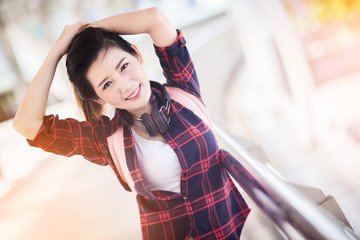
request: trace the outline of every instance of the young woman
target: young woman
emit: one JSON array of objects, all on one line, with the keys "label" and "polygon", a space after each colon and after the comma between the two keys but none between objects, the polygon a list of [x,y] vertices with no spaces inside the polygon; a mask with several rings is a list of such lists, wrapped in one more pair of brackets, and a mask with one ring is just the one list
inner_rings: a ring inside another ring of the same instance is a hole
[{"label": "young woman", "polygon": [[[156,7],[142,10],[116,15],[91,24],[85,20],[66,27],[48,55],[29,87],[13,121],[14,128],[27,138],[30,145],[64,156],[83,155],[87,160],[102,165],[111,165],[124,188],[136,192],[141,221],[143,239],[239,239],[244,222],[250,211],[230,178],[228,172],[238,181],[245,181],[249,178],[240,165],[231,155],[219,148],[208,122],[188,106],[198,104],[200,110],[204,108],[195,69],[188,52],[183,34],[174,28],[163,14]],[[87,120],[81,122],[74,119],[61,119],[56,115],[44,116],[48,94],[58,62],[67,53],[66,67],[80,106]],[[149,80],[142,66],[143,61],[141,54],[136,47],[123,40],[118,34],[139,34],[148,33],[152,39],[167,81],[166,86]],[[111,119],[101,113],[106,102],[116,108],[115,116]],[[126,165],[120,161],[123,153]]]}]

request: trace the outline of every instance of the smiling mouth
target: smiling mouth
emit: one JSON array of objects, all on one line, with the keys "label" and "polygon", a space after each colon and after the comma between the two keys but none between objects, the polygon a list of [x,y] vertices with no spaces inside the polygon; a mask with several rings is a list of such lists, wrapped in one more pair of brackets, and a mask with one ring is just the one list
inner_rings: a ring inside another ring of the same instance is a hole
[{"label": "smiling mouth", "polygon": [[133,91],[131,95],[126,98],[125,100],[135,100],[140,96],[141,90],[141,85],[139,85],[137,89]]}]

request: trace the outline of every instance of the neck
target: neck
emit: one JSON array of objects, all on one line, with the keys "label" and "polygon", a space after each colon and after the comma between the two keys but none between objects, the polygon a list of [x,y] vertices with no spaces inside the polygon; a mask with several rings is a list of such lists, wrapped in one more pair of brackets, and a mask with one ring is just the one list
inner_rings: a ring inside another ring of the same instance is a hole
[{"label": "neck", "polygon": [[153,107],[152,109],[152,105],[150,101],[148,101],[146,105],[141,108],[131,111],[128,110],[128,111],[134,120],[141,118],[141,115],[145,113],[147,113],[151,114]]}]

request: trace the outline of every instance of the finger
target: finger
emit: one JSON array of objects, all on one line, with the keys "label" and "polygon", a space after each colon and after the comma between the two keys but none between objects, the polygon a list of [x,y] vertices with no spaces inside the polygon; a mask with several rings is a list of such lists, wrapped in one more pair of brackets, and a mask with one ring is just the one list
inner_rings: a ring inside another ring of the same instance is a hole
[{"label": "finger", "polygon": [[81,19],[75,23],[75,25],[82,26],[91,24],[92,22],[87,20]]},{"label": "finger", "polygon": [[70,29],[74,29],[76,31],[84,27],[85,26],[89,25],[91,22],[86,20],[80,19],[82,20],[79,20],[76,22],[70,25],[65,26]]},{"label": "finger", "polygon": [[76,27],[78,31],[79,31],[83,29],[93,23],[91,21],[80,19],[82,20],[80,20],[74,24],[76,24]]}]

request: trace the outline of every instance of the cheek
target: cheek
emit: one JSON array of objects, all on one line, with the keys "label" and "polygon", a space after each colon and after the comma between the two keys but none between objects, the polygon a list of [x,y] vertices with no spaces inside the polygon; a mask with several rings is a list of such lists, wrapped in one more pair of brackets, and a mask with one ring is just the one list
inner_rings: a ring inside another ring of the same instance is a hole
[{"label": "cheek", "polygon": [[133,69],[135,74],[142,79],[145,80],[145,79],[148,80],[148,78],[145,70],[142,65],[138,63],[136,67]]},{"label": "cheek", "polygon": [[150,83],[151,82],[147,81],[143,84],[144,88],[144,89],[147,95],[150,96],[151,94],[151,88]]},{"label": "cheek", "polygon": [[104,98],[106,98],[109,102],[114,101],[115,101],[115,102],[120,100],[120,95],[118,91],[111,89],[111,90],[107,92],[104,96]]}]

